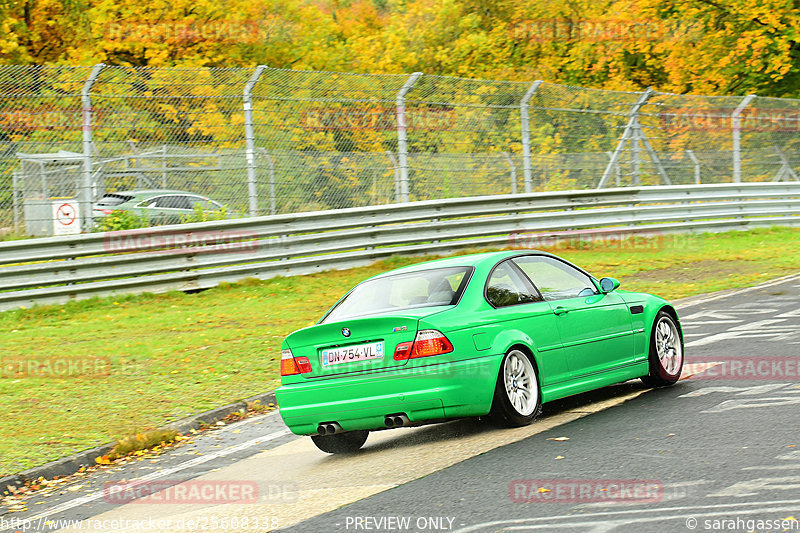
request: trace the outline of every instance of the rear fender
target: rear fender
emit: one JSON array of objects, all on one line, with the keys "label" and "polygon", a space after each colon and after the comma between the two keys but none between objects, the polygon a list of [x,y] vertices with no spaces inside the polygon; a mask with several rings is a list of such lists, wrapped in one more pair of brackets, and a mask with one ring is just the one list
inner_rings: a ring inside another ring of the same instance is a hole
[{"label": "rear fender", "polygon": [[495,337],[491,351],[496,354],[506,354],[513,346],[521,346],[527,349],[529,354],[533,355],[534,360],[537,370],[541,368],[540,361],[540,357],[534,341],[527,333],[517,329],[503,330]]}]

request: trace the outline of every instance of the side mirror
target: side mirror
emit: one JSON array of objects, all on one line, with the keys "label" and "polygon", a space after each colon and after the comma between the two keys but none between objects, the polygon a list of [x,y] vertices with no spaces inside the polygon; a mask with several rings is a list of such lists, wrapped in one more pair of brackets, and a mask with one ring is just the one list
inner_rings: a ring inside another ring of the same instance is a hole
[{"label": "side mirror", "polygon": [[620,287],[620,283],[617,279],[605,277],[600,280],[600,288],[603,293],[608,293],[613,291]]}]

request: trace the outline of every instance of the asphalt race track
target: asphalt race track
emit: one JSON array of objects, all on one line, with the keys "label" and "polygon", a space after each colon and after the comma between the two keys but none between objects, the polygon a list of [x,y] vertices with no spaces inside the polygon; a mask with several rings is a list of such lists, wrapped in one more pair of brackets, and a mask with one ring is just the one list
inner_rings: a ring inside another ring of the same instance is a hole
[{"label": "asphalt race track", "polygon": [[[156,459],[105,468],[50,493],[30,497],[24,513],[0,508],[0,531],[281,531],[285,532],[412,531],[514,532],[519,531],[641,532],[684,531],[771,531],[800,530],[800,525],[780,520],[800,517],[800,278],[800,274],[757,287],[684,301],[679,309],[686,339],[687,377],[671,388],[651,390],[634,381],[545,405],[544,415],[529,427],[502,431],[478,419],[374,433],[358,455],[332,457],[319,452],[308,439],[290,435],[275,412],[208,432]],[[165,491],[136,501],[110,498],[108,489],[133,478]],[[211,499],[196,502],[186,495],[211,487],[216,491]]]}]

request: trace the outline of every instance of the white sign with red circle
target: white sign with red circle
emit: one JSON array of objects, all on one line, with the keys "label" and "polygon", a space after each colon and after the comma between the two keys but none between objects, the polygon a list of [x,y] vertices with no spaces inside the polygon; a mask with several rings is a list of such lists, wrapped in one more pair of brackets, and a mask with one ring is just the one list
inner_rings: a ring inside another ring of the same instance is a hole
[{"label": "white sign with red circle", "polygon": [[74,200],[57,200],[53,202],[53,235],[69,235],[80,234],[80,228],[79,209],[78,202]]}]

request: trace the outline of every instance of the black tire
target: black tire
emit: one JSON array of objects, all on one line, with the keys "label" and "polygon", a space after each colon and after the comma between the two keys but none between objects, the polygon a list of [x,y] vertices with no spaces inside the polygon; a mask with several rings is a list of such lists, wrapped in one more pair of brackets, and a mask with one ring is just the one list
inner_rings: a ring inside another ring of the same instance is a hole
[{"label": "black tire", "polygon": [[[536,367],[529,355],[521,350],[515,348],[510,350],[504,357],[498,373],[492,406],[489,416],[493,423],[505,427],[519,427],[528,425],[541,413],[541,396]],[[514,373],[513,366],[521,364],[524,368],[517,367],[528,380],[528,383],[521,383],[516,380],[507,383],[506,377],[507,371]],[[523,405],[519,404],[520,394],[524,397],[524,390],[528,391],[530,395],[529,400]],[[530,400],[535,400],[532,405]],[[531,395],[536,394],[534,399]]]},{"label": "black tire", "polygon": [[640,379],[644,384],[651,387],[663,387],[672,385],[679,380],[684,362],[684,347],[682,334],[675,319],[668,313],[662,310],[656,315],[651,332],[649,356],[649,374]]},{"label": "black tire", "polygon": [[331,435],[314,435],[310,437],[314,443],[321,451],[332,454],[354,453],[360,449],[368,438],[369,431],[365,430],[343,432]]}]

